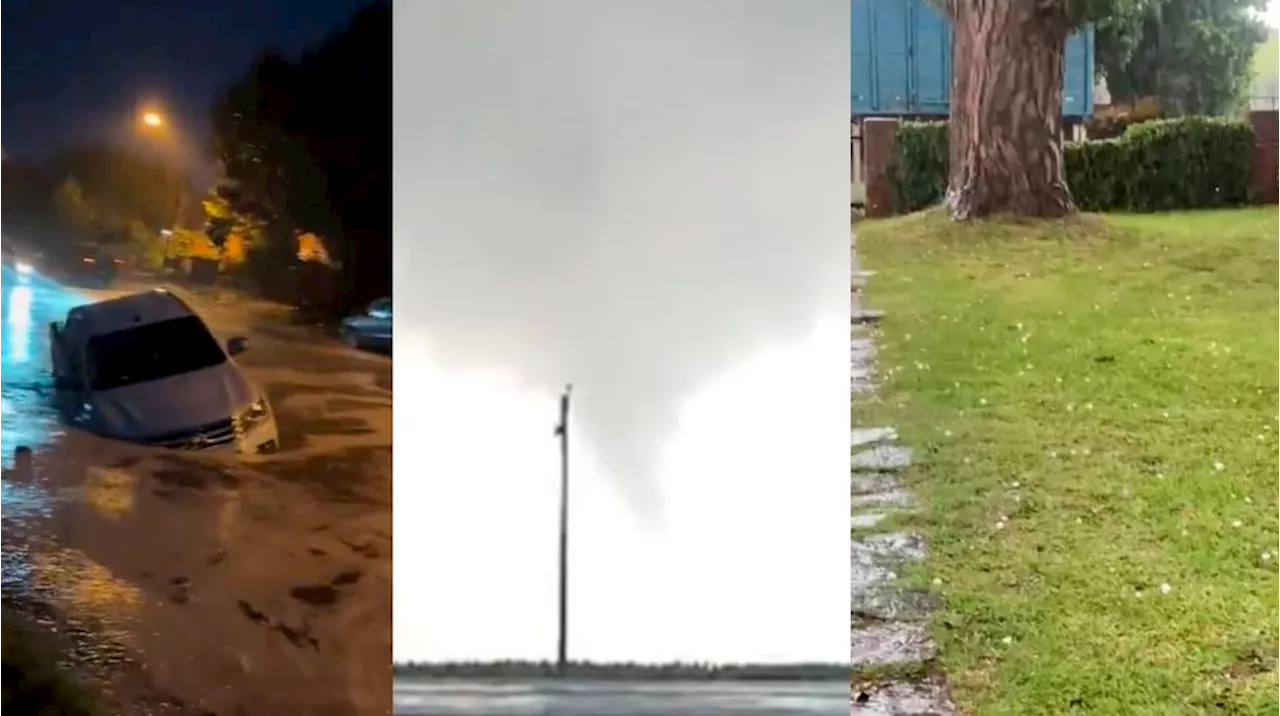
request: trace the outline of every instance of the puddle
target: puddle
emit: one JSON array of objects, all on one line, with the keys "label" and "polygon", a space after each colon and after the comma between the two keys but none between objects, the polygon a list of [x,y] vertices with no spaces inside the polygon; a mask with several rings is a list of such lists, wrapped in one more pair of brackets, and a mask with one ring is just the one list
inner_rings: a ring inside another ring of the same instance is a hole
[{"label": "puddle", "polygon": [[851,641],[852,666],[856,669],[926,661],[936,658],[936,646],[929,637],[924,624],[916,622],[886,622],[857,627],[852,630]]},{"label": "puddle", "polygon": [[913,454],[911,448],[898,446],[879,446],[853,454],[851,465],[853,470],[872,471],[898,470],[907,467],[911,462]]}]

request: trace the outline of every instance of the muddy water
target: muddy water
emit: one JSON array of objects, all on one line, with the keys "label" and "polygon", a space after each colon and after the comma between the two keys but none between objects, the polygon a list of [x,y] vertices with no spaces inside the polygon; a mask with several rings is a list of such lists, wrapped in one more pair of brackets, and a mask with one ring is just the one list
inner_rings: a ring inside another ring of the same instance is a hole
[{"label": "muddy water", "polygon": [[49,409],[42,327],[79,298],[49,287],[13,285],[6,274],[3,355],[5,456],[19,443],[36,447],[35,468],[30,474],[5,473],[3,525],[3,591],[6,608],[19,610],[62,637],[70,664],[98,682],[119,714],[385,714],[391,712],[390,643],[391,572],[389,364],[384,360],[335,351],[330,346],[263,339],[224,310],[215,331],[252,334],[255,344],[242,363],[272,398],[287,446],[277,456],[253,460],[144,450],[62,430]]}]

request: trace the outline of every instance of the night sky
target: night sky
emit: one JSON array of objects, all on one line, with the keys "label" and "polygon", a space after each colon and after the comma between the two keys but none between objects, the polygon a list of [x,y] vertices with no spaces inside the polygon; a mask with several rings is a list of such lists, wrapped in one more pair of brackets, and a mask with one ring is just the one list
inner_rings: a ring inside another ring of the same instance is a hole
[{"label": "night sky", "polygon": [[134,121],[140,105],[155,102],[170,116],[189,147],[208,140],[207,109],[221,88],[241,73],[262,49],[273,46],[292,56],[317,43],[362,5],[364,0],[4,0],[0,32],[0,123],[0,142],[6,155],[35,161],[69,142],[104,137],[117,141],[138,141]]}]

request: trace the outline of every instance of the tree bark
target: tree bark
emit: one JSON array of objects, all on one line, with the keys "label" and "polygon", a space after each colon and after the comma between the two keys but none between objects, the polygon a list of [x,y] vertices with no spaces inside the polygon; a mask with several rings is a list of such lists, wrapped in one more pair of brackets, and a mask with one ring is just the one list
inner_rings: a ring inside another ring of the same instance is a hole
[{"label": "tree bark", "polygon": [[1077,211],[1063,174],[1062,102],[1065,43],[1072,28],[1063,0],[948,0],[953,29],[950,130],[950,173],[946,204],[953,218],[963,220],[1005,213],[1033,217],[1060,217]]}]

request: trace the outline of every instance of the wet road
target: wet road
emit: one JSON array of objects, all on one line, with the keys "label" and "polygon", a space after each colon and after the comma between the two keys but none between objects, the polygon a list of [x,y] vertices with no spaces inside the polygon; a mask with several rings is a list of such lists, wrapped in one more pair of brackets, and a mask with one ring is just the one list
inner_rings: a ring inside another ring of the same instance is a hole
[{"label": "wet road", "polygon": [[619,716],[730,716],[827,716],[850,713],[849,686],[847,682],[716,683],[696,682],[541,682],[412,681],[400,680],[395,685],[395,713],[399,716],[455,716],[484,714],[488,716],[541,716],[548,713],[563,716],[594,716],[601,713]]},{"label": "wet road", "polygon": [[[274,306],[191,298],[219,338],[248,335],[252,347],[237,359],[270,396],[280,424],[281,452],[266,459],[151,451],[63,430],[49,408],[47,325],[73,305],[107,294],[70,292],[38,277],[19,277],[6,266],[3,277],[3,430],[0,435],[6,471],[3,486],[3,593],[6,610],[19,610],[63,636],[75,665],[97,680],[118,703],[113,714],[386,714],[391,712],[391,366],[388,358],[353,352],[311,331],[283,325]],[[34,475],[10,473],[12,449],[20,443],[37,449]]]}]

